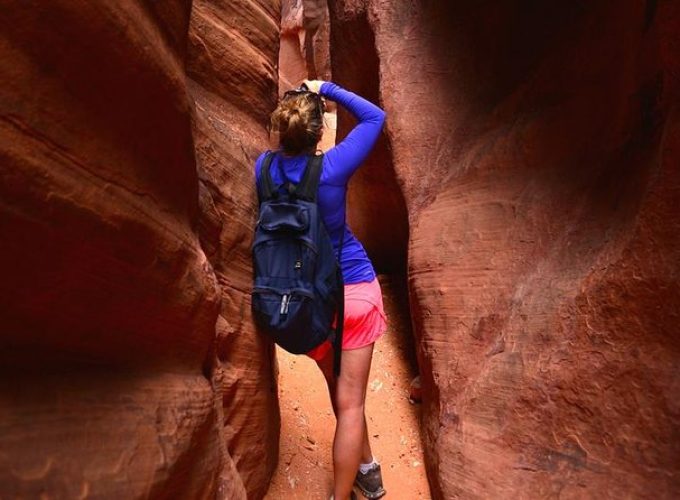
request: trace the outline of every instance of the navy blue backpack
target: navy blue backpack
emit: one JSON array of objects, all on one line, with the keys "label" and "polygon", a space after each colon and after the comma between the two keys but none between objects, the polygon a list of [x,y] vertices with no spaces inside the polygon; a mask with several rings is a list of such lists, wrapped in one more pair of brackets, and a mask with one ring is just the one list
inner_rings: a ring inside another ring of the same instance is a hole
[{"label": "navy blue backpack", "polygon": [[[336,259],[331,240],[322,220],[317,203],[317,193],[321,175],[323,156],[311,155],[299,185],[288,181],[279,186],[274,185],[270,172],[274,152],[268,152],[264,160],[258,185],[259,213],[253,246],[254,287],[252,293],[252,311],[258,327],[289,353],[302,354],[316,347],[330,338],[334,348],[334,372],[339,376],[344,310],[344,289],[341,269]],[[339,320],[335,329],[331,326],[336,313]],[[341,256],[343,241],[338,251]]]}]

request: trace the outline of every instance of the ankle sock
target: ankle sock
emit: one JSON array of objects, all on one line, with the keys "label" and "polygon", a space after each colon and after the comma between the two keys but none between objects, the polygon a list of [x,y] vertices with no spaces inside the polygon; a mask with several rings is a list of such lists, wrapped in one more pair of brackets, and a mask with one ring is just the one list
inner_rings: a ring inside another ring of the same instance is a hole
[{"label": "ankle sock", "polygon": [[359,466],[359,469],[362,474],[366,474],[376,466],[378,465],[378,463],[375,459],[374,457],[373,457],[371,462],[366,464],[361,463]]}]

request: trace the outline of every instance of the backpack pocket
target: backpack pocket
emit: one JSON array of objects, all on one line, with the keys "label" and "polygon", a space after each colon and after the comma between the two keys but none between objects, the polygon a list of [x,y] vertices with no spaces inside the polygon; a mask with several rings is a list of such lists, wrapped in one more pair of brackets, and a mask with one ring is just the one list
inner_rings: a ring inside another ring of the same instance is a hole
[{"label": "backpack pocket", "polygon": [[[289,238],[287,239],[271,239],[262,241],[253,247],[254,274],[259,278],[255,280],[255,288],[264,283],[282,289],[300,287],[312,287],[315,272],[317,268],[317,252],[312,243],[302,238]],[[265,283],[258,282],[261,278]]]},{"label": "backpack pocket", "polygon": [[310,350],[320,343],[316,337],[311,335],[313,314],[313,295],[310,291],[302,289],[280,290],[268,287],[256,287],[253,291],[253,299],[252,304],[254,317],[260,327],[271,336],[275,342],[288,351],[295,354],[301,354]]},{"label": "backpack pocket", "polygon": [[303,233],[307,231],[309,227],[310,217],[308,208],[304,206],[294,203],[281,202],[279,203],[270,203],[263,205],[258,223],[261,228],[269,232],[294,232]]}]

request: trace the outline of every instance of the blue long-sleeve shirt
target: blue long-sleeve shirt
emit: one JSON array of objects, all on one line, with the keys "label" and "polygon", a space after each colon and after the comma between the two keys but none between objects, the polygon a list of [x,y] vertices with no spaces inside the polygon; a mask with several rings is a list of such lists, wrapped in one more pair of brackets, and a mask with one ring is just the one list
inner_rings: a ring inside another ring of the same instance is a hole
[{"label": "blue long-sleeve shirt", "polygon": [[[325,153],[318,194],[318,203],[322,219],[333,243],[337,256],[340,242],[344,233],[344,239],[341,260],[343,277],[346,284],[370,282],[375,278],[375,272],[372,264],[362,245],[346,224],[346,197],[348,181],[371,151],[381,131],[385,117],[384,111],[365,99],[331,82],[324,82],[319,90],[321,95],[340,104],[355,116],[358,122],[343,141]],[[287,158],[279,151],[272,162],[270,170],[272,179],[276,185],[284,184],[286,179],[294,183],[299,183],[304,172],[309,156],[304,154]],[[256,179],[259,183],[262,164],[266,152],[260,155],[256,162]]]}]

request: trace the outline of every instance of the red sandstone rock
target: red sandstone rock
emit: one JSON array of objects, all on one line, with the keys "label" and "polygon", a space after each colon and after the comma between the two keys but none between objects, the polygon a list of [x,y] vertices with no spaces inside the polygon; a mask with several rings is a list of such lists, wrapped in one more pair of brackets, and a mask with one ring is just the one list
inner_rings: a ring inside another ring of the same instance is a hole
[{"label": "red sandstone rock", "polygon": [[[351,222],[379,266],[398,268],[409,228],[409,274],[423,380],[429,475],[435,497],[564,496],[679,497],[677,422],[680,418],[676,324],[680,310],[678,197],[680,144],[678,7],[669,2],[578,4],[459,4],[337,0],[332,6],[335,75],[341,83],[383,104],[388,113],[387,137],[352,184],[351,205],[367,199],[372,219],[353,211]],[[191,20],[188,96],[184,69],[190,3],[177,0],[111,6],[105,2],[21,2],[0,12],[2,83],[0,87],[0,267],[0,378],[0,494],[4,497],[261,497],[274,464],[277,417],[270,346],[253,334],[248,301],[250,223],[253,219],[252,160],[266,138],[262,127],[274,101],[278,4],[242,0],[224,7],[197,0]]]},{"label": "red sandstone rock", "polygon": [[198,187],[190,122],[190,101],[184,84],[183,57],[189,13],[189,2],[135,3],[123,8],[101,2],[56,0],[52,2],[18,2],[0,13],[2,81],[0,88],[0,228],[0,288],[1,367],[0,444],[0,497],[36,498],[42,495],[63,498],[86,496],[126,498],[175,496],[193,498],[214,496],[225,457],[220,445],[221,426],[214,393],[201,368],[213,338],[219,298],[215,276],[193,229],[198,219]]},{"label": "red sandstone rock", "polygon": [[281,50],[279,56],[279,93],[296,86],[304,79],[315,79],[330,80],[329,25],[327,3],[323,0],[283,0],[282,4],[281,37]]},{"label": "red sandstone rock", "polygon": [[[213,372],[214,383],[223,397],[225,436],[227,448],[244,485],[247,498],[261,498],[266,491],[278,457],[279,413],[272,344],[256,333],[250,316],[251,258],[252,231],[256,216],[256,202],[253,165],[256,158],[267,146],[266,122],[276,102],[277,71],[273,63],[278,55],[279,4],[262,0],[219,3],[195,0],[192,13],[187,71],[190,78],[190,90],[196,102],[194,133],[201,192],[201,213],[199,235],[221,285],[222,307],[217,326],[218,333]],[[249,30],[241,29],[245,22],[249,22]]]},{"label": "red sandstone rock", "polygon": [[[255,151],[264,147],[266,117],[275,98],[275,59],[278,35],[278,2],[231,2],[231,7],[215,8],[202,1],[181,1],[117,3],[56,0],[51,2],[17,2],[0,10],[2,84],[0,88],[0,380],[0,497],[214,498],[257,498],[264,493],[275,457],[278,416],[273,385],[271,348],[255,335],[250,321],[248,296],[250,224],[253,218],[252,167]],[[184,69],[190,16],[191,22],[190,97]],[[192,131],[193,97],[197,102]]]},{"label": "red sandstone rock", "polygon": [[[403,196],[397,182],[390,152],[390,143],[383,134],[364,164],[354,175],[351,181],[347,199],[348,223],[364,246],[379,273],[404,273],[408,238],[408,218]],[[331,22],[335,23],[331,33],[331,49],[334,79],[338,83],[378,104],[380,100],[380,61],[374,49],[375,39],[361,2],[344,2],[331,11]],[[343,109],[339,107],[337,139],[339,143],[355,124],[354,118]]]},{"label": "red sandstone rock", "polygon": [[[331,4],[333,74],[337,81],[361,92],[377,87],[388,117],[389,155],[368,169],[390,171],[390,159],[409,212],[409,278],[423,384],[427,465],[435,498],[592,497],[674,498],[680,496],[678,346],[680,234],[680,171],[679,54],[680,12],[673,2],[573,3],[431,3],[335,0]],[[364,182],[362,197],[382,201],[386,187],[376,182]]]}]

